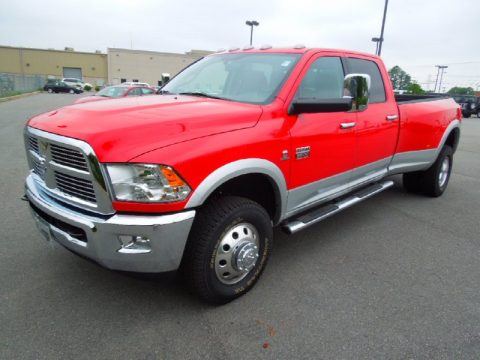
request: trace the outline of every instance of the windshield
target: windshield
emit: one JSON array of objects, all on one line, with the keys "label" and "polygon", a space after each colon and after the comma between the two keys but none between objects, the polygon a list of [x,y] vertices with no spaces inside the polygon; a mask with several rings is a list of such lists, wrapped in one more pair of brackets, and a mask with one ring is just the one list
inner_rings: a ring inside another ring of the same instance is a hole
[{"label": "windshield", "polygon": [[116,86],[118,87],[108,87],[102,90],[95,94],[96,96],[113,97],[120,97],[124,95],[127,92],[128,88],[129,87],[120,87]]},{"label": "windshield", "polygon": [[301,54],[259,53],[240,53],[238,54],[224,54],[208,56],[184,70],[162,88],[161,93],[187,94],[211,97],[256,104],[263,104],[270,103],[275,97],[299,58]]}]

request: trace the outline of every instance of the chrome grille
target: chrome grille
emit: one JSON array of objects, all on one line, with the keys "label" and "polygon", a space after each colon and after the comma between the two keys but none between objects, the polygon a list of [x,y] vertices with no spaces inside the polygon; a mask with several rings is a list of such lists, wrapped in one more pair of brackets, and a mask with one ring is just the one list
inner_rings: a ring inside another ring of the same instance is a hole
[{"label": "chrome grille", "polygon": [[29,136],[27,142],[28,140],[28,148],[33,151],[37,154],[39,154],[39,150],[38,139],[33,137]]},{"label": "chrome grille", "polygon": [[32,169],[40,178],[44,179],[46,169],[44,163],[43,163],[39,160],[35,158],[33,158],[31,159],[32,163]]},{"label": "chrome grille", "polygon": [[86,143],[82,141],[42,131],[29,127],[25,127],[25,145],[31,173],[40,190],[47,195],[67,204],[106,215],[114,213],[111,201],[103,175],[103,169],[91,147]]},{"label": "chrome grille", "polygon": [[53,160],[58,163],[62,165],[75,168],[84,171],[88,171],[87,164],[83,155],[81,152],[74,150],[61,146],[53,144],[50,144],[50,149]]},{"label": "chrome grille", "polygon": [[79,178],[65,174],[55,171],[55,177],[56,183],[58,188],[65,193],[78,198],[91,202],[96,202],[95,192],[93,185],[91,181]]}]

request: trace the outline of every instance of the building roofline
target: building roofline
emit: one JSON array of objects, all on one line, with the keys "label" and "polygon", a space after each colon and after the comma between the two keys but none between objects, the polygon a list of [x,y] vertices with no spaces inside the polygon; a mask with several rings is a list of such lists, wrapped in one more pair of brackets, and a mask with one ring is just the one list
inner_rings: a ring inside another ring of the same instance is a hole
[{"label": "building roofline", "polygon": [[66,50],[38,48],[23,47],[17,46],[0,45],[0,48],[10,49],[17,50],[39,51],[48,51],[53,52],[66,53],[71,54],[69,53],[77,54],[96,55],[107,56],[107,54],[102,52],[101,53],[95,52],[90,52],[71,50]]},{"label": "building roofline", "polygon": [[177,56],[186,56],[197,57],[197,55],[201,55],[205,56],[214,53],[214,51],[202,50],[191,50],[187,52],[182,53],[164,52],[146,50],[130,49],[120,48],[107,48],[107,53],[116,51],[121,52],[140,54],[158,55]]}]

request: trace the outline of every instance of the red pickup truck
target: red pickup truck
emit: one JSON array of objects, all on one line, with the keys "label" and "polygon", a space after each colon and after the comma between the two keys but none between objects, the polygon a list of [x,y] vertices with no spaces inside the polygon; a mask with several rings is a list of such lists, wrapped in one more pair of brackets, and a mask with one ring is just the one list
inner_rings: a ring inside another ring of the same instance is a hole
[{"label": "red pickup truck", "polygon": [[181,269],[188,284],[204,300],[214,303],[230,301],[251,289],[264,269],[272,248],[272,227],[279,226],[290,234],[298,231],[392,186],[393,182],[385,178],[394,174],[403,174],[404,186],[410,191],[436,197],[445,192],[460,134],[461,108],[449,97],[395,96],[384,65],[378,56],[348,51],[298,48],[281,49],[263,48],[229,51],[210,55],[186,68],[161,89],[161,96],[128,98],[73,105],[34,117],[28,121],[24,134],[30,171],[26,181],[26,195],[38,227],[48,240],[53,240],[74,252],[111,269],[138,272],[163,272]]}]

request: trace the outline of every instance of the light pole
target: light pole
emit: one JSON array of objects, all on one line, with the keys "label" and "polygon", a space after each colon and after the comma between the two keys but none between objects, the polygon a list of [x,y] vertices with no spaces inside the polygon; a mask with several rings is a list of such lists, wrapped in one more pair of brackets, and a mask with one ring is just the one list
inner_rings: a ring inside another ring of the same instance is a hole
[{"label": "light pole", "polygon": [[376,55],[379,56],[381,55],[382,46],[384,39],[384,31],[386,19],[387,10],[388,6],[388,0],[385,0],[385,4],[384,9],[382,24],[380,37],[376,37],[372,38],[372,41],[376,42]]},{"label": "light pole", "polygon": [[254,26],[258,26],[259,24],[260,23],[254,20],[251,21],[246,21],[246,25],[251,27],[250,38],[250,46],[252,46],[253,34],[253,28]]}]

